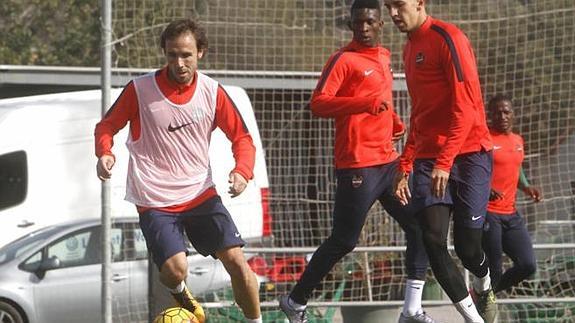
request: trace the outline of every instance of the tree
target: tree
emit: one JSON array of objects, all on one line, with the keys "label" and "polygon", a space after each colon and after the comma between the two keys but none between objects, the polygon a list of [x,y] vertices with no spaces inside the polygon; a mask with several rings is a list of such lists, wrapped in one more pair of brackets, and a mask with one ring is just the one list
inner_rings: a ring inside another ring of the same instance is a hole
[{"label": "tree", "polygon": [[100,61],[99,48],[100,37],[99,18],[99,9],[96,1],[82,0],[2,0],[0,4],[0,56],[0,64],[75,66],[98,66]]}]

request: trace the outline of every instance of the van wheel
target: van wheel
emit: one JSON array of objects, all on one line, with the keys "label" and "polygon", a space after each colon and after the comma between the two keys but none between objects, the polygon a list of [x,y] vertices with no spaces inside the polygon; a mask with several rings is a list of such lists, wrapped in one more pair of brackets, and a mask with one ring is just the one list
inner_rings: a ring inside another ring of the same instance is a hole
[{"label": "van wheel", "polygon": [[3,302],[5,301],[0,301],[0,323],[24,323],[23,317],[16,307],[9,303]]}]

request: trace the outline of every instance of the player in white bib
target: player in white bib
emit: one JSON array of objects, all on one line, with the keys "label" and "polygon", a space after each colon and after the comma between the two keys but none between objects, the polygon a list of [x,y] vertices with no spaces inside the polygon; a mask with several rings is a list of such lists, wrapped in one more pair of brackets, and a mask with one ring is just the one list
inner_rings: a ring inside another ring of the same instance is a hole
[{"label": "player in white bib", "polygon": [[205,321],[205,315],[199,303],[194,299],[185,283],[187,274],[186,241],[188,238],[196,250],[205,256],[210,255],[220,260],[231,277],[235,300],[242,310],[248,322],[261,322],[257,279],[247,264],[241,247],[245,245],[229,213],[223,205],[212,181],[208,150],[212,131],[218,126],[231,142],[236,164],[229,176],[230,194],[234,197],[242,193],[253,174],[255,151],[252,139],[238,110],[223,88],[214,80],[197,71],[197,64],[207,50],[207,40],[204,30],[192,20],[180,19],[169,24],[163,32],[160,40],[167,64],[160,70],[137,78],[129,83],[107,114],[96,126],[95,139],[98,177],[102,180],[110,178],[115,159],[112,153],[113,136],[129,122],[130,134],[126,144],[130,154],[128,171],[126,200],[135,204],[140,215],[140,223],[147,245],[160,272],[160,279],[180,305],[194,313],[201,323]]}]

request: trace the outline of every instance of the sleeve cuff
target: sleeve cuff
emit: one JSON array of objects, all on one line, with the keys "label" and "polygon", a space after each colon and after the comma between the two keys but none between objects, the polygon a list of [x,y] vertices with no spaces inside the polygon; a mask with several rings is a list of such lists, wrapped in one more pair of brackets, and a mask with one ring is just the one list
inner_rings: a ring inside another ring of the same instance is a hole
[{"label": "sleeve cuff", "polygon": [[436,164],[434,166],[435,169],[439,169],[445,171],[449,173],[451,170],[451,166],[453,165],[447,165],[444,163],[440,163],[436,162]]},{"label": "sleeve cuff", "polygon": [[99,152],[95,155],[99,158],[100,158],[106,155],[113,157],[114,161],[116,161],[115,155],[111,152],[107,151],[105,152]]},{"label": "sleeve cuff", "polygon": [[400,163],[399,166],[399,171],[403,173],[411,173],[413,169],[413,165],[410,163]]},{"label": "sleeve cuff", "polygon": [[244,169],[240,167],[236,167],[231,171],[237,173],[241,175],[247,180],[249,181],[249,180],[253,179],[253,172],[249,172]]}]

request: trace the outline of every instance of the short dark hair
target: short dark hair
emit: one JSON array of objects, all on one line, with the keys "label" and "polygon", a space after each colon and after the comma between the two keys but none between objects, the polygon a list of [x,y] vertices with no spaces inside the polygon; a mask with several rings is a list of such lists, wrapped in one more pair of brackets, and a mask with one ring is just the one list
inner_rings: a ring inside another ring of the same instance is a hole
[{"label": "short dark hair", "polygon": [[355,0],[352,5],[350,11],[352,15],[354,11],[358,9],[376,9],[381,12],[381,5],[379,0]]},{"label": "short dark hair", "polygon": [[500,94],[502,93],[498,94],[497,94],[490,99],[488,103],[488,111],[491,112],[495,109],[497,103],[503,101],[507,101],[513,104],[512,98],[510,95],[506,94]]},{"label": "short dark hair", "polygon": [[185,19],[179,19],[171,22],[163,31],[160,38],[160,46],[165,51],[166,41],[173,39],[185,33],[190,32],[195,38],[198,51],[203,51],[207,49],[208,45],[208,41],[205,30],[203,27],[193,20],[184,18]]}]

